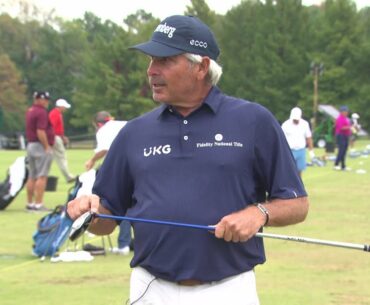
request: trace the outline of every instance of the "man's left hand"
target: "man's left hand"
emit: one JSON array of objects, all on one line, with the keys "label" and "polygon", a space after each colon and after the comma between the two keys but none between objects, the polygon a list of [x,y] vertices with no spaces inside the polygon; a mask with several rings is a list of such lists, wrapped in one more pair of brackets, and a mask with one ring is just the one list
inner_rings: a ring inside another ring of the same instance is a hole
[{"label": "man's left hand", "polygon": [[256,234],[259,230],[266,222],[266,217],[256,206],[252,205],[242,210],[228,215],[222,218],[220,222],[216,225],[215,232],[215,236],[228,242],[244,242],[248,240]]}]

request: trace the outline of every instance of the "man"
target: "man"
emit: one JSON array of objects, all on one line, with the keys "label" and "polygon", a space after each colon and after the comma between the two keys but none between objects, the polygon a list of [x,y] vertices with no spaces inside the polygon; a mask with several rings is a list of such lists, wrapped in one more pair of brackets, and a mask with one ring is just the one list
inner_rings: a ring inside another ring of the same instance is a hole
[{"label": "man", "polygon": [[338,150],[334,168],[336,170],[349,170],[349,168],[346,168],[345,160],[351,134],[351,123],[348,117],[349,108],[344,105],[339,108],[340,113],[336,120],[335,125],[335,133]]},{"label": "man", "polygon": [[47,109],[50,97],[48,92],[41,91],[33,93],[34,101],[32,106],[26,111],[26,137],[28,142],[27,145],[27,156],[29,167],[29,176],[26,184],[27,192],[27,198],[28,202],[25,208],[30,211],[48,211],[43,202],[43,197],[52,160],[52,147],[54,143],[54,134],[53,129],[48,119],[48,114]]},{"label": "man", "polygon": [[[85,164],[86,171],[92,169],[96,162],[100,159],[104,158],[108,151],[113,141],[118,133],[127,122],[115,120],[108,112],[104,111],[99,111],[95,116],[94,123],[96,130],[96,138],[97,146],[94,154]],[[130,253],[131,233],[131,224],[127,221],[122,221],[120,224],[120,229],[118,237],[118,247],[114,247],[111,252],[122,255],[127,255]]]},{"label": "man", "polygon": [[315,156],[313,149],[312,134],[310,129],[309,124],[306,120],[302,119],[302,110],[298,107],[294,107],[291,111],[289,119],[282,124],[282,128],[286,137],[296,163],[300,176],[302,176],[302,171],[306,170],[306,146],[308,146],[309,150],[310,157],[312,160]]},{"label": "man", "polygon": [[[280,126],[272,114],[260,105],[225,95],[215,86],[223,71],[217,63],[219,49],[213,34],[208,27],[197,18],[188,16],[172,16],[165,19],[156,28],[150,41],[132,47],[150,56],[150,62],[147,72],[154,100],[162,104],[152,111],[128,122],[115,139],[97,176],[92,196],[69,202],[68,213],[74,219],[86,211],[144,218],[215,226],[214,232],[142,223],[132,223],[135,237],[130,290],[130,303],[141,304],[235,304],[259,304],[255,282],[254,267],[265,262],[263,240],[254,236],[264,225],[279,226],[297,223],[305,219],[308,209],[307,196]],[[109,234],[117,224],[109,219],[94,218],[88,230],[100,234]]]},{"label": "man", "polygon": [[49,114],[49,119],[53,127],[55,135],[55,140],[53,148],[53,155],[55,160],[63,175],[68,183],[75,181],[75,176],[69,172],[65,149],[65,145],[67,145],[69,141],[68,137],[65,136],[64,127],[63,113],[72,106],[64,99],[58,99],[55,104],[55,108],[52,109]]},{"label": "man", "polygon": [[356,113],[352,113],[351,118],[351,132],[350,141],[351,151],[352,151],[356,150],[353,148],[356,140],[357,140],[359,131],[361,130],[361,126],[358,121],[360,117],[359,114]]}]

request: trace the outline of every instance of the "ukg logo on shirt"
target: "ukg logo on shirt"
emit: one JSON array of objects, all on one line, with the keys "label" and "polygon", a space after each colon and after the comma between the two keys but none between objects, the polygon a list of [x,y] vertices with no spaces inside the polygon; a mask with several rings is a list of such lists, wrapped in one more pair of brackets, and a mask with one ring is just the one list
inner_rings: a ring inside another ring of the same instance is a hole
[{"label": "ukg logo on shirt", "polygon": [[162,154],[166,155],[171,153],[171,146],[169,144],[165,145],[153,146],[148,148],[144,148],[144,156],[146,157],[158,155],[162,155]]}]

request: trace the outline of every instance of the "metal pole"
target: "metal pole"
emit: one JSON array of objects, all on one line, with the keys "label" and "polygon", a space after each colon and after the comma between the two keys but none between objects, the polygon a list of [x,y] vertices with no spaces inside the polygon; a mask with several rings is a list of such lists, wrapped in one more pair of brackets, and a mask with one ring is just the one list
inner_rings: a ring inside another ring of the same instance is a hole
[{"label": "metal pole", "polygon": [[318,82],[319,68],[318,64],[314,64],[313,71],[314,78],[313,81],[314,90],[313,99],[313,115],[312,130],[315,130],[317,124],[317,120],[318,102]]}]

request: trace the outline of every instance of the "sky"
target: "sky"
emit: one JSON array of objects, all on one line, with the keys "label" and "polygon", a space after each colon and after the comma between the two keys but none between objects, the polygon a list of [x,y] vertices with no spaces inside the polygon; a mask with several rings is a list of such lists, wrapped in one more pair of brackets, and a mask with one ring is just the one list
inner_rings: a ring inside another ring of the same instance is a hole
[{"label": "sky", "polygon": [[[148,12],[152,13],[153,16],[162,19],[168,16],[176,14],[183,14],[187,5],[191,4],[190,0],[109,0],[28,0],[28,2],[34,2],[38,7],[48,11],[55,8],[56,15],[67,19],[82,18],[85,11],[89,11],[104,20],[108,19],[116,23],[121,24],[123,19],[128,15],[135,13],[138,9],[143,9]],[[210,8],[220,14],[224,14],[234,6],[239,4],[242,0],[205,0]],[[370,6],[370,0],[356,0],[357,9],[360,9],[366,6]],[[319,4],[322,0],[302,0],[303,5],[308,5]]]}]

